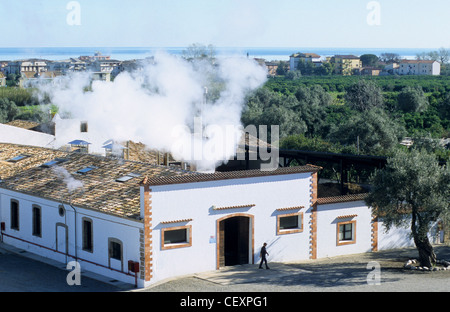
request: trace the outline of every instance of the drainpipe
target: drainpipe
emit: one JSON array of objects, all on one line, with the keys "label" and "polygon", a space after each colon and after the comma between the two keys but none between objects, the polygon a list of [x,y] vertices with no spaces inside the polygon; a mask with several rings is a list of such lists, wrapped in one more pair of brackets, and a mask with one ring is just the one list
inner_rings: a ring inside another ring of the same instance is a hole
[{"label": "drainpipe", "polygon": [[[74,218],[75,230],[74,228],[75,236],[74,240],[75,246],[75,258],[76,262],[78,258],[77,255],[77,210],[73,207],[71,203],[72,199],[69,199],[68,206],[72,208],[74,212]],[[65,207],[63,199],[63,196],[61,196],[61,204],[64,208]],[[67,243],[67,252],[68,254],[69,246],[69,240]],[[67,227],[67,218],[65,214],[65,224]],[[67,260],[66,258],[66,262],[67,264]],[[69,235],[69,233],[66,234]],[[68,226],[67,229],[68,231]]]},{"label": "drainpipe", "polygon": [[78,247],[77,246],[77,211],[69,202],[69,206],[74,210],[74,215],[75,221],[74,219],[75,229],[75,237],[74,241],[75,245],[75,260],[78,261],[77,252]]}]

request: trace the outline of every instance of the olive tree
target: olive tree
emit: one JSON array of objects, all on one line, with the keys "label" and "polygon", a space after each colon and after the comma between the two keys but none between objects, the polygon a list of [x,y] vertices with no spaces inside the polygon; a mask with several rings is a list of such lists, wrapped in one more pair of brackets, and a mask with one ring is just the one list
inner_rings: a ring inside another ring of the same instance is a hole
[{"label": "olive tree", "polygon": [[6,123],[13,120],[19,114],[19,110],[15,103],[16,102],[11,101],[6,98],[0,98],[0,123]]},{"label": "olive tree", "polygon": [[418,252],[421,265],[431,268],[436,262],[436,256],[429,240],[428,235],[432,223],[442,219],[446,220],[449,214],[450,192],[450,172],[448,167],[440,166],[434,155],[414,149],[410,151],[398,151],[389,159],[384,169],[376,171],[372,179],[373,187],[365,201],[372,208],[374,215],[380,217],[388,230],[393,226],[410,226],[411,234]]},{"label": "olive tree", "polygon": [[384,99],[383,94],[381,88],[371,81],[363,80],[359,80],[358,82],[349,86],[346,90],[345,96],[345,100],[350,107],[355,110],[360,111],[364,111],[369,110],[376,107],[382,108],[384,104]]},{"label": "olive tree", "polygon": [[356,145],[359,141],[359,149],[362,154],[383,154],[395,148],[406,134],[404,127],[399,123],[393,119],[384,111],[378,108],[374,108],[365,112],[358,113],[339,125],[332,127],[328,136],[331,141],[340,143],[342,145]]},{"label": "olive tree", "polygon": [[398,108],[404,112],[422,112],[426,110],[429,104],[428,100],[421,86],[417,86],[413,87],[408,86],[403,88],[401,92],[399,93],[398,98]]}]

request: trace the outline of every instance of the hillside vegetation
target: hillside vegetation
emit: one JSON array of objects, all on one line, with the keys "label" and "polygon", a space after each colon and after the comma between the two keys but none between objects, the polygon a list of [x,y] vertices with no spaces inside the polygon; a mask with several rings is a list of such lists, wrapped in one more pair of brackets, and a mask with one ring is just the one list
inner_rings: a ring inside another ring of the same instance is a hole
[{"label": "hillside vegetation", "polygon": [[391,156],[396,149],[407,148],[399,144],[405,137],[411,137],[414,141],[413,148],[424,149],[437,155],[441,161],[448,161],[450,153],[444,139],[450,137],[450,76],[380,76],[376,77],[356,76],[302,76],[296,79],[281,77],[270,78],[264,86],[249,96],[242,118],[244,125],[280,125],[280,146],[283,148],[361,154]]}]

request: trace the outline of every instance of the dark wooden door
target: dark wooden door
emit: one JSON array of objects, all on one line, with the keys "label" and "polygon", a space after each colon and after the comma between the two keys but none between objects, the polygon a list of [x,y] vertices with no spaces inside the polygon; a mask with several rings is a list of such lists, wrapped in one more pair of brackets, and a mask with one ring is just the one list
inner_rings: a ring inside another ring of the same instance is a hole
[{"label": "dark wooden door", "polygon": [[247,217],[237,216],[239,217],[232,217],[224,220],[219,223],[219,266],[228,266],[242,264],[249,264],[249,218]]}]

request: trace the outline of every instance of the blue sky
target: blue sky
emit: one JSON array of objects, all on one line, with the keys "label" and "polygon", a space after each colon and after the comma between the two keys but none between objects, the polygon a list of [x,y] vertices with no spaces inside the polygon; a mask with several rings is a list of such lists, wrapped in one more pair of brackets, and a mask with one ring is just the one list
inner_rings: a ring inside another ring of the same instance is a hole
[{"label": "blue sky", "polygon": [[[75,11],[66,8],[70,0],[0,0],[0,19],[4,28],[1,39],[0,47],[59,47],[63,46],[80,47],[100,46],[119,47],[182,47],[193,43],[212,44],[219,47],[331,47],[388,48],[423,48],[436,49],[441,47],[450,48],[450,19],[447,15],[450,10],[450,0],[377,0],[379,12],[367,7],[369,0],[182,0],[78,0],[80,25],[70,25],[67,21],[67,16]],[[366,20],[370,14],[379,16],[379,25],[372,25]]]}]

